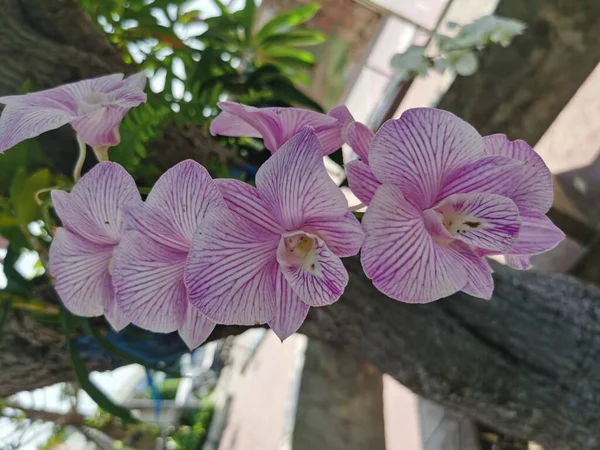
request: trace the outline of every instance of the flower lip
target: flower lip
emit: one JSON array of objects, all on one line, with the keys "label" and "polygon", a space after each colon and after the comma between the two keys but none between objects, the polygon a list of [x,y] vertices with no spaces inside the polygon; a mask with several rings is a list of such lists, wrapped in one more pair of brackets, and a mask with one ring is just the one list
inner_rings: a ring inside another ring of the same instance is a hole
[{"label": "flower lip", "polygon": [[103,107],[108,107],[111,103],[110,97],[107,93],[101,92],[91,92],[83,98],[78,102],[78,111],[79,115],[86,115],[91,113]]},{"label": "flower lip", "polygon": [[284,265],[297,267],[314,274],[320,273],[320,266],[318,262],[316,249],[317,245],[317,236],[301,231],[295,231],[282,234],[277,251],[277,259],[280,264]]}]

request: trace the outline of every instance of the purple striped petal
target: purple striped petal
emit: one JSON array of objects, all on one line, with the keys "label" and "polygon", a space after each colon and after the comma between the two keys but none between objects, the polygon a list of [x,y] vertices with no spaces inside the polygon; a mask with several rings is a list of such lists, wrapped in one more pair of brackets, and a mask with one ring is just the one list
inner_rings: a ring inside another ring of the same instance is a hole
[{"label": "purple striped petal", "polygon": [[355,160],[345,164],[345,168],[350,189],[359,200],[368,206],[381,183],[376,179],[368,165],[364,162]]},{"label": "purple striped petal", "polygon": [[179,163],[165,172],[157,181],[144,203],[135,208],[130,208],[126,213],[126,225],[128,229],[139,230],[156,241],[184,252],[189,251],[194,234],[206,214],[214,208],[225,207],[225,203],[214,181],[204,167],[192,160],[187,160]]},{"label": "purple striped petal", "polygon": [[125,327],[131,323],[129,319],[120,308],[118,304],[114,298],[107,298],[105,308],[105,317],[113,329],[118,332],[125,328]]},{"label": "purple striped petal", "polygon": [[345,135],[345,131],[350,124],[354,122],[354,119],[347,107],[343,105],[341,105],[334,108],[328,112],[328,116],[336,118],[338,122],[334,125],[318,123],[320,124],[311,125],[314,129],[321,143],[323,156],[325,156],[330,154],[341,148],[345,142],[344,135]]},{"label": "purple striped petal", "polygon": [[516,159],[524,162],[523,173],[522,179],[516,186],[515,191],[511,194],[511,199],[522,209],[534,210],[545,214],[550,208],[553,202],[553,187],[552,176],[550,171],[540,156],[528,144],[521,140],[509,141],[505,135],[499,134],[484,137],[485,149],[486,154],[504,156]]},{"label": "purple striped petal", "polygon": [[113,255],[114,246],[93,243],[63,228],[58,228],[51,245],[49,254],[51,275],[55,278],[55,288],[66,308],[74,314],[87,317],[99,316],[104,314],[106,305],[114,297],[114,292],[109,269]]},{"label": "purple striped petal", "polygon": [[242,181],[231,179],[216,179],[215,182],[225,201],[228,207],[238,215],[269,232],[276,234],[280,234],[284,231],[276,221],[273,212],[270,211],[269,207],[261,197],[257,189]]},{"label": "purple striped petal", "polygon": [[472,249],[467,245],[460,242],[454,242],[453,245],[462,257],[462,261],[466,269],[467,279],[467,284],[460,290],[472,296],[488,300],[492,297],[494,286],[492,275],[492,270],[485,258],[480,256]]},{"label": "purple striped petal", "polygon": [[528,270],[532,267],[529,256],[517,255],[505,255],[505,260],[506,264],[515,269],[520,270]]},{"label": "purple striped petal", "polygon": [[307,221],[313,218],[326,217],[341,217],[347,212],[347,202],[344,195],[337,185],[331,180],[324,166],[319,142],[315,133],[309,129],[305,129],[290,140],[261,166],[256,175],[256,185],[260,195],[265,201],[281,226],[287,230],[297,230]]},{"label": "purple striped petal", "polygon": [[60,92],[62,96],[69,97],[77,102],[78,102],[90,96],[90,94],[99,93],[108,93],[116,90],[123,86],[123,74],[118,73],[100,77],[78,81],[78,82],[63,85],[51,90]]},{"label": "purple striped petal", "polygon": [[190,302],[211,320],[224,324],[252,325],[269,321],[275,316],[274,275],[277,269],[276,260],[276,251],[279,239],[277,235],[268,234],[248,221],[227,210],[216,209],[206,217],[201,232],[195,234],[185,271],[185,283],[188,288]]},{"label": "purple striped petal", "polygon": [[198,310],[188,303],[184,321],[179,330],[179,335],[191,351],[201,345],[210,336],[216,325],[216,323],[211,321],[200,313]]},{"label": "purple striped petal", "polygon": [[426,228],[420,211],[403,197],[399,187],[391,185],[383,185],[378,190],[363,218],[362,223],[367,235],[366,239],[361,251],[361,262],[366,275],[372,280],[377,289],[396,300],[412,303],[424,303],[431,302],[450,295],[462,289],[467,284],[467,276],[463,258],[454,246],[446,246],[438,245]]},{"label": "purple striped petal", "polygon": [[110,147],[117,145],[120,141],[119,125],[128,111],[128,108],[118,107],[103,107],[78,119],[72,120],[71,125],[83,141],[93,148]]},{"label": "purple striped petal", "polygon": [[246,137],[261,138],[261,133],[248,123],[241,117],[235,114],[226,112],[221,112],[212,122],[210,126],[210,131],[211,135],[216,136]]},{"label": "purple striped petal", "polygon": [[443,225],[452,237],[473,246],[484,249],[506,252],[510,250],[518,235],[521,222],[517,206],[508,198],[494,194],[455,194],[448,197],[434,208],[438,215],[438,219]]},{"label": "purple striped petal", "polygon": [[346,135],[345,140],[352,149],[360,158],[364,162],[368,164],[368,157],[369,149],[373,139],[374,133],[370,129],[360,122],[352,122],[346,130]]},{"label": "purple striped petal", "polygon": [[112,93],[111,94],[115,105],[132,108],[142,103],[146,102],[147,98],[146,94],[143,92],[146,86],[147,78],[144,72],[140,72],[129,77],[124,80],[121,87]]},{"label": "purple striped petal", "polygon": [[447,177],[436,201],[441,201],[449,195],[463,193],[491,193],[510,197],[522,179],[523,173],[523,162],[511,158],[500,156],[493,156],[489,157],[484,157],[473,163],[469,163],[455,171]]},{"label": "purple striped petal", "polygon": [[448,112],[430,108],[407,109],[398,120],[388,120],[375,135],[369,155],[369,164],[374,175],[380,182],[394,184],[400,187],[405,197],[423,209],[430,208],[438,196],[446,175],[483,156],[483,139],[472,126]]},{"label": "purple striped petal", "polygon": [[135,325],[151,331],[167,333],[177,330],[183,323],[187,307],[187,293],[183,279],[187,253],[166,246],[137,231],[130,231],[123,237],[116,252],[114,268],[112,273],[113,281],[116,291],[116,301],[125,314]]},{"label": "purple striped petal", "polygon": [[65,228],[77,234],[93,243],[102,244],[115,244],[119,242],[123,230],[122,211],[125,206],[134,207],[142,201],[134,180],[125,170],[122,166],[111,162],[104,162],[97,165],[80,179],[70,194],[62,191],[53,191],[51,195],[55,209]]},{"label": "purple striped petal", "polygon": [[275,318],[267,323],[282,342],[297,331],[304,321],[308,313],[310,307],[306,303],[302,302],[296,293],[294,292],[281,271],[278,271],[276,278],[276,284],[275,291],[277,306]]},{"label": "purple striped petal", "polygon": [[[237,117],[260,135],[264,140],[266,148],[272,152],[276,151],[288,140],[299,132],[305,127],[312,127],[320,138],[323,134],[324,141],[320,145],[327,145],[320,150],[325,155],[332,152],[341,146],[341,135],[343,125],[334,117],[311,111],[295,108],[256,108],[231,102],[222,102],[218,105],[224,112]],[[224,133],[233,128],[232,125],[224,125],[223,119],[218,121],[214,128],[211,125],[211,133],[229,135]],[[337,132],[339,144],[332,138]],[[243,130],[248,131],[248,127],[244,125]],[[235,136],[239,136],[240,131],[235,132]],[[337,147],[331,149],[332,145]],[[332,129],[337,130],[332,133]],[[251,136],[256,136],[254,132]]]},{"label": "purple striped petal", "polygon": [[565,238],[565,234],[557,227],[556,227],[548,217],[536,211],[526,210],[521,210],[521,215],[522,223],[519,234],[512,247],[509,253],[515,255],[531,255],[543,253],[554,248]]},{"label": "purple striped petal", "polygon": [[[335,302],[340,298],[348,282],[348,274],[340,258],[333,253],[319,237],[301,232],[285,233],[281,238],[277,252],[277,258],[283,274],[293,291],[298,295],[301,300],[311,306],[324,306]],[[311,239],[312,251],[301,265],[288,256],[290,251],[285,244],[286,238],[291,238],[300,233],[306,238]]]},{"label": "purple striped petal", "polygon": [[304,224],[302,228],[305,232],[313,234],[317,236],[324,241],[327,247],[338,257],[347,257],[355,255],[358,253],[365,239],[365,234],[360,223],[352,213],[348,212],[343,217],[311,219]]},{"label": "purple striped petal", "polygon": [[8,103],[4,109],[0,118],[0,154],[22,141],[38,136],[43,133],[60,127],[70,122],[74,116],[70,113],[61,104],[56,104],[52,101],[40,104],[26,105],[16,102],[12,103],[11,97],[4,98]]}]

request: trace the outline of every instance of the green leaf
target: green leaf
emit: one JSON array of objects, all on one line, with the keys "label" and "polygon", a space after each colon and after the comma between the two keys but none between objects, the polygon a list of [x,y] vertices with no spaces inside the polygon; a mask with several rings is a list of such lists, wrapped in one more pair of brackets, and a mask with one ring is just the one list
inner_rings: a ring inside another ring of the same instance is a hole
[{"label": "green leaf", "polygon": [[255,0],[246,0],[245,8],[241,11],[240,20],[245,32],[245,38],[247,43],[250,43],[252,35],[252,30],[254,23],[256,12],[256,5]]},{"label": "green leaf", "polygon": [[65,334],[67,338],[66,344],[71,363],[75,373],[78,384],[90,397],[101,408],[113,416],[121,418],[124,422],[135,423],[140,422],[134,418],[129,410],[116,404],[111,400],[90,380],[88,371],[81,357],[75,348],[70,334],[74,330],[77,319],[68,312],[61,303],[60,307],[61,323]]},{"label": "green leaf", "polygon": [[279,47],[270,47],[262,51],[262,56],[270,59],[275,61],[288,60],[294,60],[305,64],[309,66],[315,64],[315,58],[314,54],[308,51],[295,48]]},{"label": "green leaf", "polygon": [[30,173],[39,168],[50,166],[51,162],[47,155],[43,151],[41,147],[36,140],[31,139],[22,142],[4,153],[0,154],[0,194],[8,195],[13,179],[19,169],[23,169],[25,173]]},{"label": "green leaf", "polygon": [[213,3],[218,7],[220,11],[223,16],[230,16],[230,12],[226,5],[222,2],[219,0],[213,0]]},{"label": "green leaf", "polygon": [[307,30],[299,29],[297,30],[293,30],[286,33],[279,33],[271,35],[262,40],[261,45],[265,48],[272,46],[283,46],[296,47],[311,46],[323,43],[326,39],[325,34],[318,30]]},{"label": "green leaf", "polygon": [[10,190],[10,198],[15,212],[15,216],[19,223],[24,226],[33,221],[41,218],[40,206],[37,204],[36,195],[39,190],[52,186],[52,173],[47,169],[41,169],[29,176],[25,175],[25,170],[22,169],[17,172],[12,182]]},{"label": "green leaf", "polygon": [[292,11],[278,15],[265,24],[257,34],[257,39],[259,42],[271,35],[289,30],[295,26],[306,22],[315,16],[321,7],[321,6],[315,3],[301,7]]}]

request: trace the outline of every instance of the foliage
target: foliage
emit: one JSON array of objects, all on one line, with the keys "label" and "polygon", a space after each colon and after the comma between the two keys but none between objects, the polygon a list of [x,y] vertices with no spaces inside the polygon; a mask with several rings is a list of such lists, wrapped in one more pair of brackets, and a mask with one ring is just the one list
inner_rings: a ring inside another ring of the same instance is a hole
[{"label": "foliage", "polygon": [[[158,391],[160,395],[160,400],[173,400],[175,399],[178,387],[181,381],[181,378],[166,378],[158,387]],[[153,398],[152,394],[149,390],[147,393],[147,397],[151,399]]]},{"label": "foliage", "polygon": [[175,432],[171,438],[173,443],[177,446],[173,447],[177,450],[195,450],[203,447],[214,412],[214,406],[209,399],[205,399],[200,410],[191,415],[189,426],[182,426]]},{"label": "foliage", "polygon": [[526,28],[525,24],[517,20],[492,15],[479,18],[472,23],[464,26],[451,22],[447,26],[452,30],[457,30],[456,36],[452,37],[437,33],[433,35],[433,39],[437,54],[430,56],[425,46],[411,46],[404,53],[395,55],[392,59],[391,65],[401,78],[406,79],[425,75],[432,68],[440,73],[450,70],[462,76],[472,75],[478,68],[477,52],[482,50],[493,44],[499,44],[505,47],[509,45],[515,37],[523,33]]}]

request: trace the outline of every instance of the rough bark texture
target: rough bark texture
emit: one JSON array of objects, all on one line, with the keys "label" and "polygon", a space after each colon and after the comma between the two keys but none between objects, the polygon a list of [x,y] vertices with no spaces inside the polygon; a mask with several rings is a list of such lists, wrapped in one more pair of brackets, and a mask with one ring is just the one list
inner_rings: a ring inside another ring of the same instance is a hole
[{"label": "rough bark texture", "polygon": [[[376,366],[414,391],[441,404],[455,408],[501,431],[546,444],[549,449],[564,450],[598,449],[600,444],[600,289],[568,277],[549,277],[497,267],[495,299],[487,303],[461,294],[431,305],[405,305],[379,295],[362,273],[357,257],[347,262],[351,280],[345,296],[332,307],[313,309],[302,331]],[[569,2],[562,0],[503,0],[499,14],[528,17],[531,32],[508,49],[491,50],[482,60],[482,70],[472,77],[459,80],[440,105],[466,118],[484,133],[500,131],[535,142],[599,59],[600,30],[594,20],[600,16],[600,4],[595,0]],[[40,89],[89,76],[128,69],[71,0],[0,0],[0,95],[16,92],[28,78]],[[0,345],[0,396],[72,378],[60,334],[26,319],[22,322],[10,321]],[[181,132],[170,130],[161,144],[177,160],[184,151],[201,155],[210,141],[193,131],[194,138],[180,139]],[[512,61],[525,58],[529,63],[515,68]]]}]

